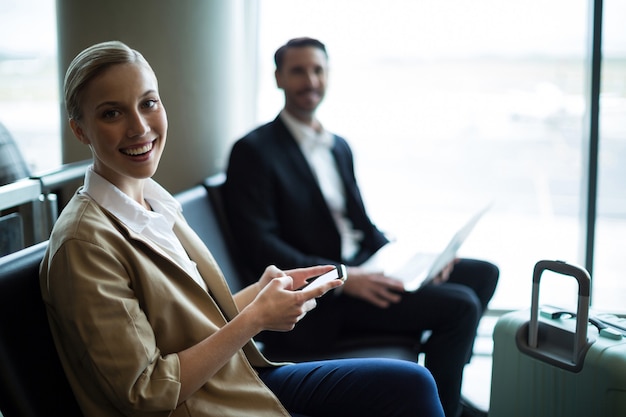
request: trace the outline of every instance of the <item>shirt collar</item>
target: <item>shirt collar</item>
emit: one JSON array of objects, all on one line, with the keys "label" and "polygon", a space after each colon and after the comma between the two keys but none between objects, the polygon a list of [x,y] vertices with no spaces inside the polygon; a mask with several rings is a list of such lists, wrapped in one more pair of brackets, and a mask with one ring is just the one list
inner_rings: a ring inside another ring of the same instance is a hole
[{"label": "shirt collar", "polygon": [[321,131],[317,131],[309,126],[299,121],[284,109],[279,114],[281,119],[285,124],[294,137],[296,141],[300,146],[309,147],[323,146],[330,149],[334,143],[334,135],[327,131],[321,125]]},{"label": "shirt collar", "polygon": [[104,208],[110,212],[134,232],[140,233],[153,221],[158,218],[164,218],[170,227],[174,225],[176,218],[176,213],[181,211],[180,203],[169,193],[151,178],[145,179],[144,190],[144,199],[152,206],[153,211],[149,211],[125,194],[118,188],[93,170],[91,165],[85,173],[85,182],[82,192],[87,194]]}]

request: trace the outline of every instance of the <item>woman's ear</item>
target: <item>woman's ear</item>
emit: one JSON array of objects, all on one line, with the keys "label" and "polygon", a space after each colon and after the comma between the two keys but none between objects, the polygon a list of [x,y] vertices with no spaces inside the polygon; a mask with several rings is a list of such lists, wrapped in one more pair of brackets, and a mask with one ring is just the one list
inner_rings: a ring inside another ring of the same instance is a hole
[{"label": "woman's ear", "polygon": [[89,139],[85,135],[83,130],[79,123],[74,119],[70,119],[69,121],[70,127],[73,132],[75,136],[80,142],[84,144],[89,145],[90,143]]}]

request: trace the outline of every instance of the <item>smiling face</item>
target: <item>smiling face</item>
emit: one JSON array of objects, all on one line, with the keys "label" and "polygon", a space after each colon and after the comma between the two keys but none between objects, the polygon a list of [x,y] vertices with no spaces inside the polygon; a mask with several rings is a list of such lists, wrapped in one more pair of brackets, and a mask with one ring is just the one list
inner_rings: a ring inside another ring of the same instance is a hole
[{"label": "smiling face", "polygon": [[150,67],[140,62],[111,65],[88,83],[82,93],[81,107],[82,113],[80,120],[70,120],[70,125],[75,135],[81,142],[90,146],[94,160],[94,171],[128,194],[132,194],[131,190],[145,179],[153,176],[158,166],[165,145],[168,125],[165,109],[160,101],[156,76]]},{"label": "smiling face", "polygon": [[325,54],[321,49],[311,46],[305,47],[293,47],[286,50],[281,68],[276,70],[275,74],[277,86],[284,90],[285,100],[285,109],[293,116],[304,122],[309,122],[313,119],[315,111],[323,99],[325,94],[327,79],[327,59]]}]

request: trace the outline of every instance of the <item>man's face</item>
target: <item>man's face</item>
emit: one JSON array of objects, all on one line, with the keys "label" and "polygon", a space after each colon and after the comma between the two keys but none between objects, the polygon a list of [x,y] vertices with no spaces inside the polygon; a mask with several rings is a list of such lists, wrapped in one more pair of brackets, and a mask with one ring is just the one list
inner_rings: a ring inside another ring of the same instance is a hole
[{"label": "man's face", "polygon": [[318,106],[324,98],[327,80],[327,60],[323,51],[315,47],[297,47],[288,49],[285,53],[282,66],[275,74],[278,87],[284,90],[285,98],[285,108],[294,116],[300,118],[311,118]]}]

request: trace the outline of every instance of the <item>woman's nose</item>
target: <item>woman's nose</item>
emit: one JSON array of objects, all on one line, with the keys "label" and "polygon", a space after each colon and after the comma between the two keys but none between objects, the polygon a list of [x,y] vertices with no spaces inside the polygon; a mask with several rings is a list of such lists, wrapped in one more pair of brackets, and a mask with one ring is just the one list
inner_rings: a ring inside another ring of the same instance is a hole
[{"label": "woman's nose", "polygon": [[146,134],[149,130],[149,126],[144,116],[139,112],[133,112],[129,114],[128,120],[127,135],[130,137],[142,136]]}]

